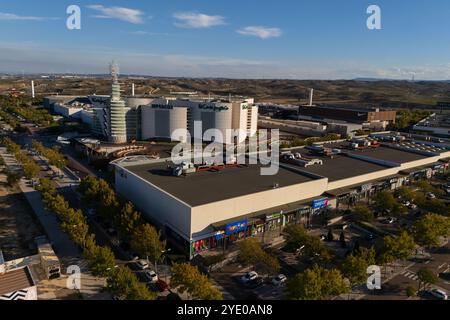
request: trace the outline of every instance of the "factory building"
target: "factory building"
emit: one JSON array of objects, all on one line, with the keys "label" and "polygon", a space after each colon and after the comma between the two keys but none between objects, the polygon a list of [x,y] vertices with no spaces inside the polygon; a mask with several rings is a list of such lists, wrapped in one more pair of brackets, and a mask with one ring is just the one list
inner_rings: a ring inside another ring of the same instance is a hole
[{"label": "factory building", "polygon": [[391,137],[374,136],[369,138],[352,141],[314,146],[291,151],[293,156],[281,161],[278,173],[273,176],[264,176],[260,174],[261,165],[239,165],[231,162],[225,165],[186,166],[180,170],[167,159],[155,160],[146,160],[130,158],[114,161],[116,190],[119,194],[133,202],[148,220],[161,228],[171,243],[179,247],[191,258],[206,250],[225,250],[228,246],[245,237],[253,236],[267,242],[274,234],[279,236],[283,227],[290,223],[300,223],[308,226],[317,217],[331,208],[348,205],[385,189],[391,190],[417,179],[429,177],[435,172],[449,169],[450,145],[435,145],[402,139],[392,142]]},{"label": "factory building", "polygon": [[300,119],[328,122],[345,121],[345,122],[361,124],[364,128],[379,129],[384,129],[390,123],[395,123],[396,119],[396,111],[384,111],[377,108],[358,108],[349,106],[345,107],[324,105],[316,106],[298,106],[298,115]]}]

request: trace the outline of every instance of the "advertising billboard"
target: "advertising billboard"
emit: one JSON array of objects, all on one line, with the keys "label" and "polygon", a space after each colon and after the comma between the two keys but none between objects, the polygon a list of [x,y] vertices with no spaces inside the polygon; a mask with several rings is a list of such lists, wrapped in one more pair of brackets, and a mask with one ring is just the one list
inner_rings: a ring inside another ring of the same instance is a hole
[{"label": "advertising billboard", "polygon": [[225,229],[225,233],[228,235],[246,230],[248,223],[248,221],[247,220],[243,220],[241,221],[240,221],[232,223],[226,225]]},{"label": "advertising billboard", "polygon": [[329,204],[329,199],[327,198],[321,198],[323,199],[318,199],[313,201],[312,206],[313,209],[320,209],[328,206]]}]

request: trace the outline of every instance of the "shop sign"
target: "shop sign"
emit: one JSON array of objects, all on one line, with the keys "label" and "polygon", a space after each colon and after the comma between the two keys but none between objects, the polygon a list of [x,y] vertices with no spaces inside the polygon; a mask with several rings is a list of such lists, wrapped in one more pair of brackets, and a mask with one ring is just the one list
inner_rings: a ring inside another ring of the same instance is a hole
[{"label": "shop sign", "polygon": [[313,201],[312,206],[313,209],[320,209],[328,206],[329,204],[329,199],[327,198],[321,198],[323,199],[318,199]]},{"label": "shop sign", "polygon": [[305,207],[298,210],[299,215],[300,214],[306,214],[311,212],[311,207]]},{"label": "shop sign", "polygon": [[268,215],[266,217],[266,221],[274,220],[278,219],[282,217],[282,213],[276,213],[278,214],[274,214]]},{"label": "shop sign", "polygon": [[216,240],[220,240],[222,239],[225,232],[226,231],[221,230],[221,231],[216,232],[214,236]]},{"label": "shop sign", "polygon": [[225,233],[228,235],[239,232],[243,231],[247,228],[248,222],[247,220],[244,220],[233,223],[227,224],[225,228]]}]

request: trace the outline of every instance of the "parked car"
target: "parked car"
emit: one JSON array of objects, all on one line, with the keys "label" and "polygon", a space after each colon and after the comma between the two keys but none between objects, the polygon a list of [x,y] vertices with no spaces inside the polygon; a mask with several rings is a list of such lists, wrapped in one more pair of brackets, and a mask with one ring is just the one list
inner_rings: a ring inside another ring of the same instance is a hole
[{"label": "parked car", "polygon": [[411,206],[411,202],[410,201],[407,201],[403,202],[403,205],[407,207],[410,207]]},{"label": "parked car", "polygon": [[157,288],[161,291],[159,292],[163,292],[169,289],[169,287],[167,283],[165,281],[158,279],[156,283]]},{"label": "parked car", "polygon": [[136,264],[140,270],[145,270],[149,268],[149,265],[147,261],[142,259],[136,262]]},{"label": "parked car", "polygon": [[430,192],[428,194],[427,192],[427,197],[429,200],[436,199],[436,195]]},{"label": "parked car", "polygon": [[283,284],[287,281],[287,277],[283,274],[279,274],[279,275],[272,279],[272,284],[276,286],[279,286]]},{"label": "parked car", "polygon": [[247,282],[246,285],[248,288],[253,289],[257,288],[263,285],[264,284],[264,280],[262,278],[258,277],[259,278],[256,278]]},{"label": "parked car", "polygon": [[392,217],[390,217],[386,219],[385,222],[387,224],[392,224],[396,222],[396,218]]},{"label": "parked car", "polygon": [[366,240],[367,240],[371,241],[375,239],[375,235],[371,233],[370,233],[366,236]]},{"label": "parked car", "polygon": [[246,284],[244,283],[248,283],[250,281],[257,279],[259,277],[258,273],[254,271],[251,271],[249,272],[240,278],[240,282]]},{"label": "parked car", "polygon": [[157,275],[154,271],[150,270],[145,270],[145,272],[144,273],[148,281],[154,283],[158,282],[158,280],[159,280]]},{"label": "parked car", "polygon": [[432,295],[432,296],[440,300],[447,300],[448,298],[447,293],[442,290],[437,289],[433,289],[428,292]]}]

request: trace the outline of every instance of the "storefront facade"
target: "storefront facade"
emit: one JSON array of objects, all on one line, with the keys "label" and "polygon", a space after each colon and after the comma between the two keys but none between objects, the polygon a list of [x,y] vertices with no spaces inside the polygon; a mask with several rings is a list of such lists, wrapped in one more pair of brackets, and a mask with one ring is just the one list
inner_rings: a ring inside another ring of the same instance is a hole
[{"label": "storefront facade", "polygon": [[289,224],[301,224],[307,227],[313,214],[318,214],[324,207],[313,209],[312,206],[302,206],[294,210],[284,211],[280,210],[273,213],[242,219],[232,222],[220,225],[220,224],[213,226],[215,230],[213,234],[206,236],[205,238],[192,241],[190,250],[192,258],[203,251],[214,250],[220,250],[225,251],[229,246],[234,244],[238,241],[249,237],[253,237],[263,243],[269,243],[275,238],[280,236],[285,226]]}]

